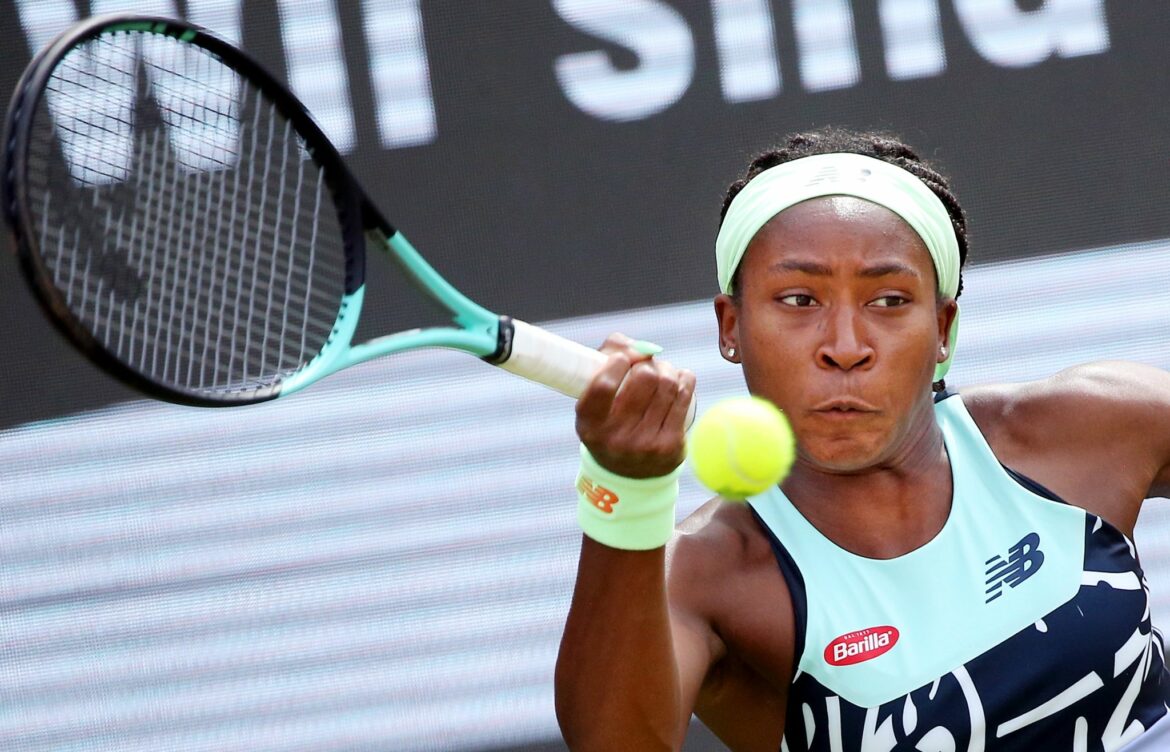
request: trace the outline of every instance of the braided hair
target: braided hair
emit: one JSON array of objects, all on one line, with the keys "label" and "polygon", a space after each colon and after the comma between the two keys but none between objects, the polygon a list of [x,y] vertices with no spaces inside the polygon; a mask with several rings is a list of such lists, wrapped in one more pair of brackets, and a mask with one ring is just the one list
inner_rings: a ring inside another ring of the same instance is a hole
[{"label": "braided hair", "polygon": [[[908,171],[924,183],[942,202],[950,218],[958,244],[960,259],[960,274],[956,299],[963,290],[962,268],[965,264],[969,247],[966,215],[951,189],[948,179],[934,166],[919,156],[911,147],[892,135],[874,131],[852,131],[837,126],[791,135],[783,145],[760,154],[752,160],[745,175],[730,185],[724,200],[720,215],[721,224],[733,199],[753,178],[771,167],[809,156],[833,153],[853,153],[878,158]],[[737,298],[739,287],[739,268],[733,274],[731,285],[732,296]],[[934,384],[935,391],[942,391],[946,386],[941,380]]]}]

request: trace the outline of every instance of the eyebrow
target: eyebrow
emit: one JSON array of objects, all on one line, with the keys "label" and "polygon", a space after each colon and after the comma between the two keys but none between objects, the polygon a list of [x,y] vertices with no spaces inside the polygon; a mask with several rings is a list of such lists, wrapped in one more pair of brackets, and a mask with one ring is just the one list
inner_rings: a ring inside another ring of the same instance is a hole
[{"label": "eyebrow", "polygon": [[[832,276],[833,271],[830,266],[814,261],[789,259],[775,263],[769,268],[773,271],[793,271],[815,276]],[[910,266],[896,262],[884,262],[864,267],[858,271],[858,276],[865,278],[875,278],[893,275],[904,275],[916,278],[920,277],[919,272]]]}]

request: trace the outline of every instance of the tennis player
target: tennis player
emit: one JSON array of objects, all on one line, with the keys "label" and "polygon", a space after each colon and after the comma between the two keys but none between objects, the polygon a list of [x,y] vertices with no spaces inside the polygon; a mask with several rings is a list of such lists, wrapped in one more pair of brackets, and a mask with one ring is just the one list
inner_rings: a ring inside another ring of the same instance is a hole
[{"label": "tennis player", "polygon": [[1123,361],[1082,365],[1037,382],[948,391],[943,380],[957,342],[961,266],[966,256],[966,219],[945,178],[900,141],[874,134],[830,130],[792,137],[784,147],[759,157],[729,192],[716,249],[720,294],[714,299],[723,357],[741,365],[749,391],[771,400],[788,414],[800,445],[796,465],[782,484],[741,504],[714,498],[673,530],[677,477],[684,454],[684,413],[695,387],[693,374],[641,353],[629,339],[614,335],[603,345],[610,358],[577,404],[577,428],[582,444],[579,517],[586,536],[556,671],[556,709],[564,737],[573,750],[679,750],[693,711],[733,750],[855,752],[1170,750],[1170,680],[1131,535],[1144,498],[1170,494],[1170,374]]}]

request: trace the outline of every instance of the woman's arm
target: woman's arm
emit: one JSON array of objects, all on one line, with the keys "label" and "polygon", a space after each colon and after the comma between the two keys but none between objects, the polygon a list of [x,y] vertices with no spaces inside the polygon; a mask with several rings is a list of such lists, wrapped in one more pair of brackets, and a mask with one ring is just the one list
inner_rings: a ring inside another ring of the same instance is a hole
[{"label": "woman's arm", "polygon": [[[587,536],[583,538],[575,588],[556,666],[556,712],[565,740],[573,750],[679,750],[700,685],[712,660],[710,628],[682,606],[671,607],[667,597],[665,545],[643,550],[628,550],[607,545]],[[611,356],[577,404],[577,430],[584,446],[604,470],[632,480],[668,475],[683,461],[685,442],[685,414],[694,386],[694,376],[638,353],[629,339],[614,335],[602,349]]]}]

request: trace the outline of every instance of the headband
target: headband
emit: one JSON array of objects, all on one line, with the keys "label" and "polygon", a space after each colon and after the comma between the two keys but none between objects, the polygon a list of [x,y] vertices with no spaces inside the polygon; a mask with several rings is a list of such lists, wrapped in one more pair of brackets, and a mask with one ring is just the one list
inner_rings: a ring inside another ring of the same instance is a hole
[{"label": "headband", "polygon": [[[812,198],[841,195],[857,197],[886,208],[901,217],[923,240],[935,267],[939,292],[945,297],[954,299],[958,291],[960,263],[958,243],[948,212],[940,199],[923,182],[906,170],[877,158],[851,153],[832,153],[806,157],[772,167],[758,174],[738,193],[729,206],[716,241],[717,272],[720,289],[730,295],[732,278],[751,240],[766,223],[785,209]],[[935,380],[941,379],[947,372],[954,355],[958,325],[957,313],[949,335],[950,348],[947,359],[936,367]]]}]

